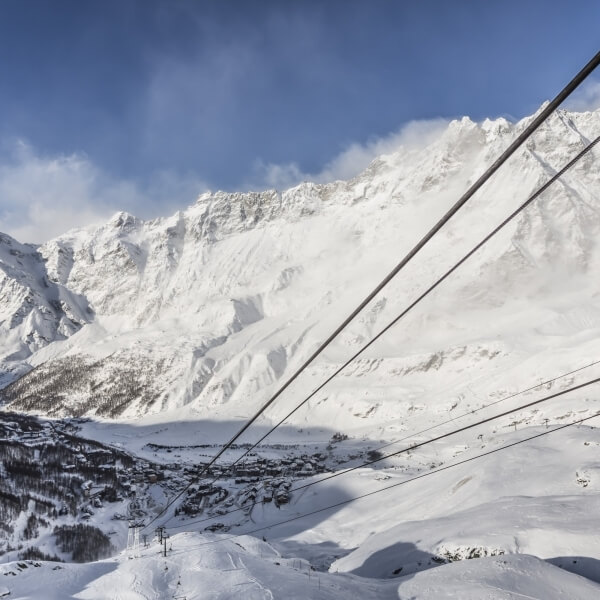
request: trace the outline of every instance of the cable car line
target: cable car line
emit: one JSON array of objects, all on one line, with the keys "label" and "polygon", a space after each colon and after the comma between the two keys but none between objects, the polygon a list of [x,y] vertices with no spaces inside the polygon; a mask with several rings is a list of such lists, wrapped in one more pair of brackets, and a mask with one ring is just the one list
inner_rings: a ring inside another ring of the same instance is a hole
[{"label": "cable car line", "polygon": [[367,343],[348,359],[283,418],[274,425],[260,438],[247,449],[232,465],[236,464],[270,435],[347,367],[432,292],[455,271],[533,202],[545,191],[600,142],[600,136],[598,136],[572,159],[566,165],[544,184],[488,234],[484,238],[428,288],[416,299]]},{"label": "cable car line", "polygon": [[[292,383],[330,344],[341,332],[370,302],[418,253],[516,151],[548,118],[565,99],[569,97],[600,63],[600,52],[598,52],[544,108],[498,158],[419,241],[392,270],[357,307],[295,372],[259,409],[240,429],[229,441],[224,444],[216,454],[203,468],[202,472],[188,486],[166,504],[164,508],[149,522],[144,529],[154,522],[196,481],[202,477],[215,463]],[[364,349],[376,341],[372,340]]]},{"label": "cable car line", "polygon": [[553,378],[546,380],[535,385],[492,402],[481,406],[475,409],[464,412],[450,419],[443,421],[413,434],[385,444],[370,450],[378,452],[388,447],[426,433],[432,430],[470,415],[475,414],[483,410],[499,404],[543,386],[553,383],[559,379],[569,376],[594,366],[600,364],[600,360],[596,360],[583,366]]}]

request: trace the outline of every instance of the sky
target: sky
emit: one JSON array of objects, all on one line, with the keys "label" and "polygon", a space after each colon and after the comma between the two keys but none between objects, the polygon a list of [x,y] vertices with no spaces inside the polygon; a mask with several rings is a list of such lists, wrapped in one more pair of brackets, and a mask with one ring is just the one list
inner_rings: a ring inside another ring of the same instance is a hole
[{"label": "sky", "polygon": [[[40,243],[73,227],[104,221],[117,210],[126,210],[144,218],[167,215],[190,204],[205,190],[285,189],[303,180],[323,181],[354,176],[380,152],[390,151],[410,133],[427,132],[453,118],[469,115],[473,120],[502,116],[514,120],[533,113],[543,101],[552,97],[599,49],[600,3],[595,1],[361,0],[101,0],[1,0],[0,15],[0,230],[24,242]],[[571,108],[584,109],[600,106],[600,72],[571,102]]]}]

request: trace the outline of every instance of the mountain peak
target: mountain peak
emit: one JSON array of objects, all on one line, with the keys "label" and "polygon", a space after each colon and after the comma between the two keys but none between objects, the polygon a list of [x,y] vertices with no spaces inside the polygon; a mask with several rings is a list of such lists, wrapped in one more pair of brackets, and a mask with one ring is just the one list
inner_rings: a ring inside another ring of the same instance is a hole
[{"label": "mountain peak", "polygon": [[125,211],[119,211],[112,216],[108,223],[108,226],[123,230],[130,230],[140,225],[141,220],[129,213]]}]

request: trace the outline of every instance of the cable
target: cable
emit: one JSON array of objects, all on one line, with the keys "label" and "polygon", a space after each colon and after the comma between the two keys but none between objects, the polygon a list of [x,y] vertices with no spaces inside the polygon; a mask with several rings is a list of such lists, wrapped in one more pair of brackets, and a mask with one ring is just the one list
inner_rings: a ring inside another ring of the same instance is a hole
[{"label": "cable", "polygon": [[572,422],[517,441],[443,467],[438,468],[380,489],[347,499],[331,505],[281,521],[245,532],[202,543],[192,548],[187,548],[176,553],[184,553],[199,547],[220,543],[248,535],[250,535],[276,527],[310,516],[357,501],[436,474],[510,448],[518,445],[556,432],[587,421],[600,416],[600,411],[592,415]]},{"label": "cable", "polygon": [[208,464],[207,469],[238,439],[280,395],[323,351],[370,302],[413,258],[508,159],[541,125],[554,111],[595,69],[600,63],[600,52],[598,52],[586,65],[540,113],[510,145],[502,154],[477,180],[463,195],[421,239],[392,270],[317,349],[271,398],[265,403],[260,408],[222,448]]},{"label": "cable", "polygon": [[[197,476],[196,480],[202,477],[210,468],[232,445],[289,386],[329,345],[339,334],[406,265],[487,181],[541,125],[555,110],[595,69],[600,63],[600,52],[598,52],[546,107],[541,111],[517,138],[509,146],[502,154],[422,238],[394,268],[298,369],[275,393],[241,428],[217,453],[204,467],[201,473]],[[147,527],[158,519],[186,490],[186,487],[177,495],[148,523]],[[195,480],[191,481],[187,489],[193,484]]]},{"label": "cable", "polygon": [[236,464],[257,446],[311,399],[342,371],[364,352],[433,291],[466,261],[498,233],[520,213],[525,209],[595,146],[600,142],[600,136],[598,136],[515,210],[507,217],[443,275],[367,343],[337,369],[291,411],[273,426],[241,455],[232,465]]},{"label": "cable", "polygon": [[[385,333],[448,277],[485,244],[537,198],[594,147],[600,140],[600,135],[581,151],[559,171],[535,192],[461,259],[409,306],[385,327],[373,338],[330,376],[307,397],[232,463],[232,466],[236,464],[263,441],[300,408],[305,404],[328,383]],[[194,479],[166,505],[162,512],[153,519],[150,524],[160,516],[207,471],[212,463],[208,463],[199,476]],[[491,406],[501,401],[488,405]],[[452,421],[461,417],[455,417]]]},{"label": "cable", "polygon": [[[563,390],[493,416],[481,420],[422,442],[414,444],[400,450],[360,464],[350,468],[330,474],[320,479],[290,489],[289,492],[298,491],[362,468],[366,467],[398,455],[409,452],[433,443],[447,438],[487,423],[553,399],[571,392],[579,390],[596,383],[600,382],[600,377],[567,389]],[[218,517],[209,517],[202,519],[193,521],[189,521],[179,526],[170,527],[170,529],[180,528],[186,526],[214,519]],[[261,503],[260,500],[245,506],[234,509],[220,516],[225,516],[229,514],[253,507]]]}]

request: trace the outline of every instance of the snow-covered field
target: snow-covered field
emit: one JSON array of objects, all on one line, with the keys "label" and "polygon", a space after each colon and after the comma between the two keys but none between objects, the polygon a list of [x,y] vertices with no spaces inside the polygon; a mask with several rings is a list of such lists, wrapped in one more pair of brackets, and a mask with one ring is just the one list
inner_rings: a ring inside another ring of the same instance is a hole
[{"label": "snow-covered field", "polygon": [[[0,386],[6,409],[53,417],[89,415],[90,421],[78,423],[78,434],[157,464],[192,468],[214,453],[318,345],[528,122],[487,121],[478,125],[467,119],[451,122],[435,141],[382,156],[354,180],[323,185],[304,184],[283,192],[204,194],[195,205],[171,217],[145,222],[121,212],[104,226],[69,232],[37,248],[0,235]],[[172,531],[166,559],[155,542],[134,559],[126,553],[89,564],[4,564],[0,590],[16,598],[382,598],[421,599],[540,598],[600,598],[600,538],[596,528],[600,499],[600,417],[447,469],[451,465],[598,413],[599,383],[313,486],[293,489],[332,473],[294,481],[289,504],[259,503],[250,510],[195,519],[173,513],[176,505],[156,520]],[[270,460],[323,452],[333,472],[359,464],[370,450],[397,451],[600,376],[600,247],[600,167],[594,150],[497,238],[302,408],[257,451]],[[600,113],[557,113],[262,418],[242,441],[255,440],[381,328],[600,131]],[[159,482],[148,485],[147,519],[157,515],[173,490]],[[203,528],[218,521],[230,528],[226,533],[207,533]],[[346,500],[420,477],[353,503]],[[233,498],[238,485],[232,480],[222,484]],[[225,462],[239,457],[241,449],[226,454]],[[125,545],[122,522],[117,544]]]},{"label": "snow-covered field", "polygon": [[268,544],[250,537],[242,537],[236,542],[227,542],[211,545],[213,538],[194,534],[179,534],[171,540],[180,549],[162,557],[157,543],[145,548],[133,559],[124,554],[102,561],[80,565],[29,561],[1,565],[0,598],[63,600],[69,598],[96,600],[144,600],[149,598],[226,599],[246,598],[260,600],[273,598],[338,600],[342,598],[443,600],[448,599],[475,600],[488,599],[519,600],[523,598],[534,598],[542,600],[591,600],[598,597],[600,585],[535,557],[525,554],[484,558],[443,565],[428,571],[384,581],[347,574],[315,572],[305,560],[284,558]]},{"label": "snow-covered field", "polygon": [[589,600],[599,597],[600,585],[527,554],[486,558],[454,563],[421,573],[383,581],[348,574],[316,572],[304,560],[283,558],[271,545],[251,537],[241,537],[235,542],[221,542],[213,537],[183,533],[170,540],[175,549],[164,558],[157,543],[142,549],[137,557],[133,559],[124,554],[102,561],[82,565],[35,562],[12,563],[1,567],[0,597],[57,600],[72,598],[92,600],[144,600],[149,598],[226,599],[246,598],[260,600],[275,598],[302,600],[312,598],[326,600],[349,598],[409,600],[415,598],[429,600],[460,599],[465,600],[534,598],[548,600]]}]

